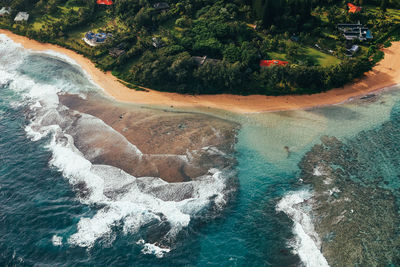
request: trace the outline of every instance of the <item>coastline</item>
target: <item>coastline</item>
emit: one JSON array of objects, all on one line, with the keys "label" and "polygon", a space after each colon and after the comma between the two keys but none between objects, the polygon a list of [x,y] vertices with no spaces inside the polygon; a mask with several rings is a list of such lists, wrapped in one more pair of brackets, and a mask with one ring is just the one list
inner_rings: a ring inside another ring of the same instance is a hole
[{"label": "coastline", "polygon": [[7,30],[0,29],[0,34],[5,34],[15,42],[21,44],[24,48],[36,51],[42,51],[51,50],[65,55],[71,58],[85,70],[94,82],[102,88],[106,94],[118,101],[130,103],[180,107],[197,107],[219,109],[225,110],[236,113],[250,113],[305,109],[342,103],[354,98],[383,89],[400,84],[400,42],[394,42],[391,47],[383,49],[386,57],[362,78],[353,83],[340,88],[333,89],[326,92],[310,95],[296,95],[274,96],[257,95],[243,96],[226,94],[212,95],[186,95],[174,93],[161,92],[149,89],[148,92],[132,90],[122,84],[109,72],[104,72],[99,69],[87,58],[71,50],[56,45],[45,43],[41,43],[23,36],[17,35]]}]

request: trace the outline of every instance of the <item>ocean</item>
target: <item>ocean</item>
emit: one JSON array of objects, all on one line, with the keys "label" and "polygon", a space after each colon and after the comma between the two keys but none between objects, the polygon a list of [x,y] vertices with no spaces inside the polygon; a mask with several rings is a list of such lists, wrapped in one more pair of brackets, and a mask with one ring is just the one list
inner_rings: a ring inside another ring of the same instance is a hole
[{"label": "ocean", "polygon": [[24,49],[4,36],[0,37],[0,266],[299,266],[400,266],[399,200],[400,146],[400,93],[396,90],[388,90],[366,99],[357,99],[345,104],[307,110],[237,115],[215,110],[164,108],[139,105],[121,104],[108,99],[73,60],[50,51],[38,53]]}]

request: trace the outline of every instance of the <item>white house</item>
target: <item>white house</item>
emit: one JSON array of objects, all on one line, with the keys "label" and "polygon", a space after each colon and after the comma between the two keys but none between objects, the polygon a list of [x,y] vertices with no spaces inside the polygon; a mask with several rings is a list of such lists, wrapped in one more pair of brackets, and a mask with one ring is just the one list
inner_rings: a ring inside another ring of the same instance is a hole
[{"label": "white house", "polygon": [[4,16],[8,14],[10,14],[11,8],[7,7],[9,8],[5,7],[2,7],[0,10],[0,16]]},{"label": "white house", "polygon": [[29,18],[29,14],[26,12],[19,12],[16,16],[14,20],[16,22],[27,21]]}]

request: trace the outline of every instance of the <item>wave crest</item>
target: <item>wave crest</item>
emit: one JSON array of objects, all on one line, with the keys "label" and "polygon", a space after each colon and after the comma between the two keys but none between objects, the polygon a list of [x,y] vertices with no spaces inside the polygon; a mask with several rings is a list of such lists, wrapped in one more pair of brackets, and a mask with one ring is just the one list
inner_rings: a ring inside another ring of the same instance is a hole
[{"label": "wave crest", "polygon": [[[68,92],[70,85],[63,87],[60,80],[55,83],[46,83],[40,82],[18,71],[25,58],[30,54],[26,51],[22,50],[10,40],[0,34],[0,64],[4,55],[9,60],[8,53],[16,54],[16,59],[13,64],[3,64],[0,68],[0,83],[7,83],[9,88],[15,91],[22,99],[21,103],[29,107],[27,117],[30,121],[25,130],[28,136],[34,141],[44,138],[48,138],[47,148],[53,153],[49,164],[61,171],[75,190],[79,199],[83,204],[90,205],[96,212],[94,216],[81,218],[77,225],[77,232],[65,239],[71,245],[90,248],[100,239],[112,242],[115,237],[114,226],[121,226],[124,234],[132,234],[138,237],[138,242],[143,248],[142,252],[146,254],[150,253],[160,257],[169,252],[181,230],[188,226],[193,218],[212,208],[219,210],[226,204],[226,195],[233,189],[228,186],[231,175],[230,171],[223,171],[216,169],[210,169],[208,173],[192,181],[170,184],[157,177],[135,177],[113,166],[96,164],[92,164],[87,155],[77,148],[74,138],[74,133],[78,127],[98,127],[105,131],[114,130],[98,118],[85,114],[71,111],[59,102],[58,94]],[[140,158],[141,151],[121,136],[124,146]],[[62,240],[58,236],[54,236],[52,241],[54,245],[62,245]],[[103,151],[92,149],[90,154],[94,157]],[[77,117],[85,121],[86,125],[76,125]],[[150,235],[147,225],[152,225]]]}]

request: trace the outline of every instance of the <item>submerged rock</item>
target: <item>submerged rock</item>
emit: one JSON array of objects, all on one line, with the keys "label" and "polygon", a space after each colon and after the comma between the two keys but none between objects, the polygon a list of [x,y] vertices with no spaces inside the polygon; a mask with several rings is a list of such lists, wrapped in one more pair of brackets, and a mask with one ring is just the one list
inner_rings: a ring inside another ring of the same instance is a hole
[{"label": "submerged rock", "polygon": [[400,195],[398,175],[400,171],[400,125],[398,121],[393,120],[384,124],[379,129],[362,132],[352,139],[343,141],[327,136],[321,138],[322,143],[314,146],[305,156],[300,163],[302,180],[313,187],[314,195],[312,213],[316,231],[322,239],[322,251],[330,266],[381,266],[398,265],[400,261],[400,220],[399,211]]}]

